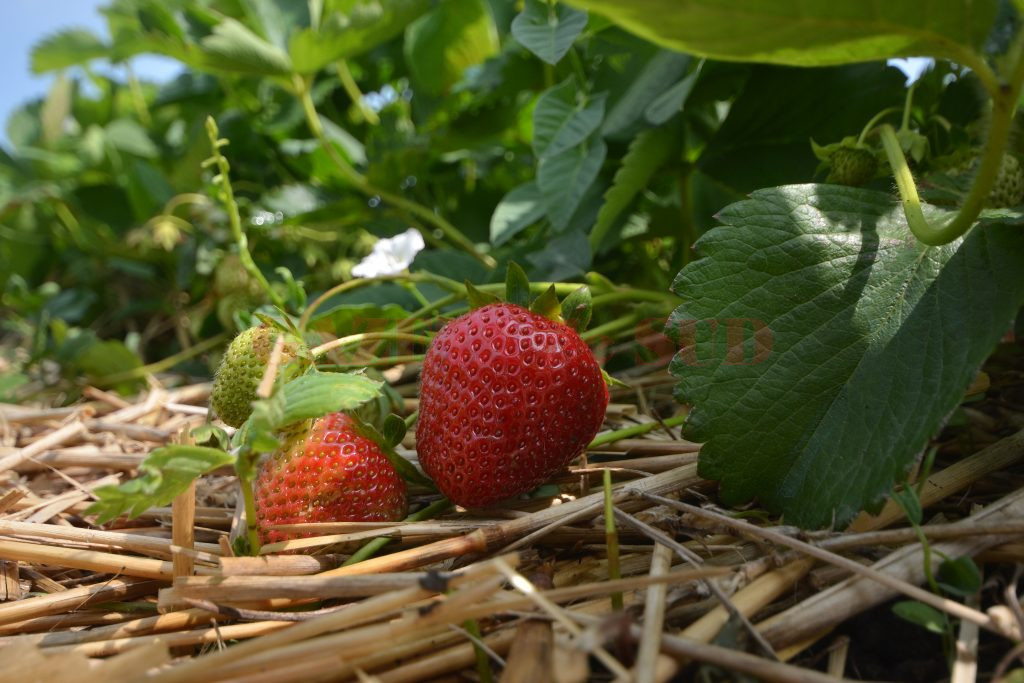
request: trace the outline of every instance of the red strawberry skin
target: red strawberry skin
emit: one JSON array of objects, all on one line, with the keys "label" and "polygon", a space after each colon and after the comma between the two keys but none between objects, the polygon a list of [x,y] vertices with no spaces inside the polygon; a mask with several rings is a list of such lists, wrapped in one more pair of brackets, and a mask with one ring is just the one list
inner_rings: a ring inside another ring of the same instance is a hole
[{"label": "red strawberry skin", "polygon": [[358,432],[354,420],[344,413],[338,412],[319,418],[313,422],[308,432],[299,435],[264,462],[255,480],[254,493],[262,543],[271,543],[315,534],[291,534],[266,528],[278,524],[348,521],[397,521],[405,517],[407,506],[405,483],[376,443]]},{"label": "red strawberry skin", "polygon": [[416,434],[420,465],[452,502],[465,507],[483,507],[523,493],[545,482],[582,452],[601,427],[609,397],[601,371],[588,346],[572,328],[512,304],[498,303],[481,307],[450,322],[435,336],[425,356],[421,379],[420,412]]}]

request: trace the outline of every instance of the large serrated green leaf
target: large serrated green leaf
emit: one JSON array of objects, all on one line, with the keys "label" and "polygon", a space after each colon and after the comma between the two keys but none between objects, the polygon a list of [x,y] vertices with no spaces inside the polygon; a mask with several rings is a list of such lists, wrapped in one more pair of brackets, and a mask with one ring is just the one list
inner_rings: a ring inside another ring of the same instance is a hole
[{"label": "large serrated green leaf", "polygon": [[533,149],[538,158],[552,157],[583,142],[601,125],[605,110],[606,94],[593,95],[584,100],[577,97],[577,89],[572,78],[544,92],[539,98],[533,113]]},{"label": "large serrated green leaf", "polygon": [[398,34],[410,23],[430,8],[429,0],[328,0],[324,5],[323,15],[319,27],[302,29],[291,36],[289,43],[289,51],[295,71],[305,74],[311,74],[337,60],[356,56],[374,48]]},{"label": "large serrated green leaf", "polygon": [[997,0],[943,0],[928,3],[908,2],[869,3],[858,0],[711,0],[630,0],[569,0],[572,4],[604,15],[635,34],[672,49],[722,60],[763,62],[801,66],[833,65],[884,59],[897,56],[935,56],[956,59],[983,42],[995,17]]},{"label": "large serrated green leaf", "polygon": [[87,29],[73,28],[60,31],[44,38],[33,46],[31,52],[31,71],[35,74],[39,74],[84,64],[94,59],[106,56],[110,48],[97,36]]},{"label": "large serrated green leaf", "polygon": [[642,132],[632,141],[619,169],[616,173],[612,185],[604,195],[604,202],[598,214],[597,221],[590,235],[592,249],[597,249],[614,223],[637,195],[647,184],[656,171],[666,162],[674,148],[675,131],[668,128],[655,128]]},{"label": "large serrated green leaf", "polygon": [[262,76],[275,76],[286,75],[291,72],[292,66],[289,55],[279,48],[271,44],[241,23],[231,18],[224,18],[214,29],[213,33],[202,40],[202,48],[209,67],[227,71],[235,71]]},{"label": "large serrated green leaf", "polygon": [[337,373],[318,373],[304,375],[289,382],[284,386],[285,408],[281,425],[285,426],[301,420],[319,417],[337,411],[354,409],[378,395],[380,391],[381,383],[359,374]]},{"label": "large serrated green leaf", "polygon": [[222,450],[199,446],[174,445],[158,448],[151,452],[139,466],[141,476],[119,485],[98,487],[94,492],[97,499],[85,512],[89,514],[96,514],[98,523],[103,523],[124,514],[135,518],[151,507],[167,505],[196,478],[234,461],[234,456]]},{"label": "large serrated green leaf", "polygon": [[687,436],[702,443],[700,475],[722,481],[723,500],[732,505],[755,498],[796,525],[818,527],[847,521],[863,507],[878,504],[960,400],[983,359],[1007,329],[1024,298],[1024,233],[1016,226],[991,223],[975,228],[964,238],[943,247],[923,248],[908,231],[899,203],[886,194],[831,185],[800,185],[762,190],[720,212],[722,226],[709,231],[697,244],[704,257],[682,269],[672,289],[687,301],[671,317],[667,329],[681,344],[670,370],[679,378],[678,398],[692,404]]},{"label": "large serrated green leaf", "polygon": [[525,0],[522,12],[515,17],[511,25],[511,31],[514,38],[540,59],[552,65],[556,64],[566,54],[586,25],[587,21],[587,14],[573,9],[564,4],[551,5],[540,0]]}]

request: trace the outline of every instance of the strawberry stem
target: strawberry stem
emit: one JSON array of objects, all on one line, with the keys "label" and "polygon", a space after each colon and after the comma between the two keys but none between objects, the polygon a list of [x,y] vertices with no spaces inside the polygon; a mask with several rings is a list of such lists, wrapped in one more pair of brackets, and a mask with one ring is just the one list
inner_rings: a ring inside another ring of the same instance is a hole
[{"label": "strawberry stem", "polygon": [[[352,555],[342,563],[342,566],[348,566],[359,563],[372,557],[379,551],[392,542],[392,538],[384,536],[376,538],[368,542],[361,547]],[[445,498],[441,498],[418,511],[406,517],[403,521],[408,522],[426,521],[446,511],[451,507],[451,503]]]},{"label": "strawberry stem", "polygon": [[473,644],[477,674],[481,683],[492,683],[493,676],[488,655],[480,644],[482,641],[482,633],[477,619],[468,619],[463,623],[463,627],[470,636]]},{"label": "strawberry stem", "polygon": [[[614,514],[614,506],[612,494],[612,488],[611,471],[607,468],[603,469],[604,510],[609,579],[613,581],[621,578],[619,550],[619,543]],[[622,592],[612,592],[611,597],[612,610],[621,611],[624,607],[623,596]]]},{"label": "strawberry stem", "polygon": [[239,210],[234,196],[229,174],[230,166],[220,149],[228,144],[228,140],[219,138],[219,132],[215,119],[209,115],[206,120],[206,127],[212,150],[212,156],[203,164],[216,166],[217,170],[214,181],[220,185],[232,235],[237,246],[239,259],[245,269],[259,284],[273,304],[282,310],[286,307],[284,300],[270,285],[253,260],[249,248],[246,234],[242,228]]},{"label": "strawberry stem", "polygon": [[924,216],[914,180],[894,129],[890,124],[883,124],[879,129],[884,149],[894,174],[909,228],[918,240],[927,246],[940,246],[951,242],[966,233],[972,226],[983,208],[999,170],[1012,126],[1013,119],[1024,78],[1024,50],[1018,49],[1009,82],[1005,87],[989,88],[992,95],[992,110],[988,137],[978,170],[967,198],[955,217],[941,225],[931,225]]},{"label": "strawberry stem", "polygon": [[239,482],[242,492],[245,510],[246,522],[246,537],[249,547],[249,555],[254,556],[258,556],[261,545],[258,530],[258,526],[256,508],[251,479],[242,476],[238,476]]},{"label": "strawberry stem", "polygon": [[588,450],[612,443],[622,439],[635,437],[649,432],[662,426],[671,428],[682,424],[687,420],[688,415],[677,415],[663,420],[640,424],[597,435],[588,446]]},{"label": "strawberry stem", "polygon": [[360,333],[346,336],[325,343],[313,348],[310,352],[313,357],[319,357],[330,351],[344,347],[358,345],[366,341],[382,340],[387,341],[409,341],[426,345],[430,343],[431,337],[400,332],[374,332],[372,333]]}]

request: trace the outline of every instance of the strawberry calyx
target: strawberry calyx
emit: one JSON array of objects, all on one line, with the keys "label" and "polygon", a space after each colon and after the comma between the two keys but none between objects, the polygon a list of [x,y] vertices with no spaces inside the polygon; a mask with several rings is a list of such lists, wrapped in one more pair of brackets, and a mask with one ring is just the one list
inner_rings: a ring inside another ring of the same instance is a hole
[{"label": "strawberry calyx", "polygon": [[423,474],[408,460],[397,453],[395,447],[400,444],[407,431],[407,425],[404,419],[393,413],[387,416],[380,430],[368,423],[355,416],[350,412],[346,411],[352,421],[354,430],[363,437],[377,444],[389,462],[407,483],[420,485],[432,491],[437,491],[436,486],[432,480]]},{"label": "strawberry calyx", "polygon": [[527,309],[531,312],[557,322],[565,324],[580,332],[585,329],[591,318],[592,308],[590,288],[586,285],[581,286],[567,295],[563,300],[559,301],[555,286],[551,285],[537,297],[532,297],[530,282],[524,270],[514,262],[509,262],[507,269],[504,298],[480,289],[467,280],[464,284],[471,311],[496,303],[511,303]]},{"label": "strawberry calyx", "polygon": [[811,139],[812,151],[821,162],[816,172],[829,171],[825,182],[853,186],[861,186],[873,180],[881,167],[878,150],[849,135],[839,142],[821,146]]}]

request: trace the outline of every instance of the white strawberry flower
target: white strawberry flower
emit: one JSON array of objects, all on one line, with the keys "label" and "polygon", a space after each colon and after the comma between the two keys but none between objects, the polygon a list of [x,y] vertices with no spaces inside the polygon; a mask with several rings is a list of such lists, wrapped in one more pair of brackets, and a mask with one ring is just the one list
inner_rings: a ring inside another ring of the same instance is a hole
[{"label": "white strawberry flower", "polygon": [[417,253],[424,249],[425,245],[422,235],[417,230],[410,228],[404,232],[391,238],[380,239],[374,246],[370,254],[352,269],[352,276],[369,278],[384,275],[391,275],[399,273],[407,269],[414,259]]}]

